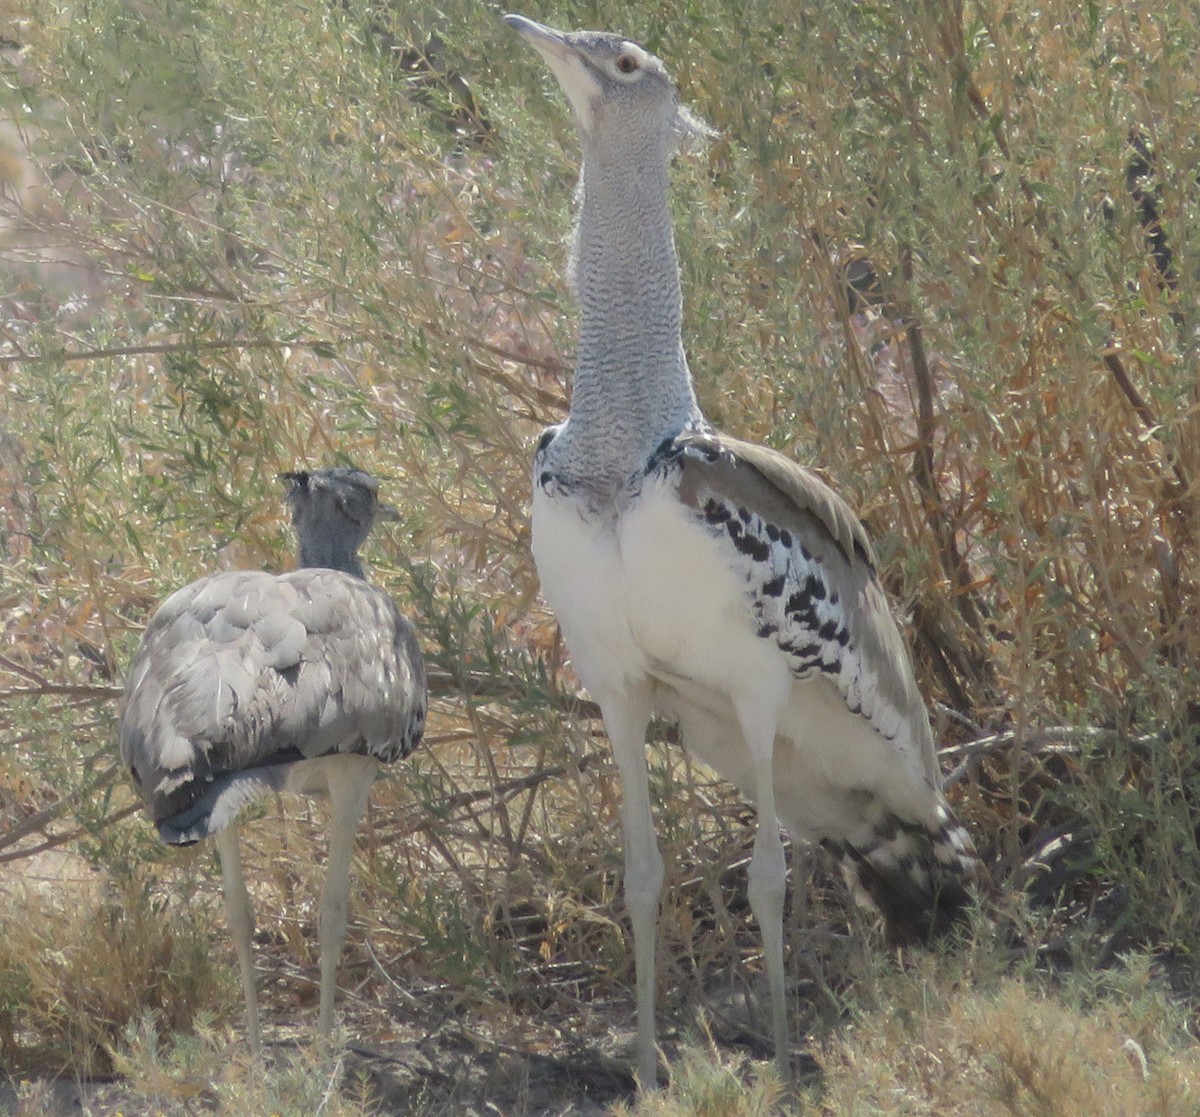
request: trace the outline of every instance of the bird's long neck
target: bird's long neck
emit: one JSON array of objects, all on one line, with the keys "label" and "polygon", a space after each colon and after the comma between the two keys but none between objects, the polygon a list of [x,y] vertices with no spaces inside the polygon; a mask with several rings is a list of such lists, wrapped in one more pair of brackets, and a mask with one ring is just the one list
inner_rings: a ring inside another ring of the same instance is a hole
[{"label": "bird's long neck", "polygon": [[640,153],[586,146],[573,272],[581,309],[581,330],[569,421],[564,432],[571,474],[578,470],[596,489],[616,488],[628,481],[663,440],[701,418],[681,339],[682,302],[678,266],[668,205],[668,168],[665,153],[652,150]]},{"label": "bird's long neck", "polygon": [[357,553],[358,541],[336,530],[305,531],[305,525],[301,525],[299,535],[298,566],[302,568],[312,567],[339,570],[361,579],[365,574]]}]

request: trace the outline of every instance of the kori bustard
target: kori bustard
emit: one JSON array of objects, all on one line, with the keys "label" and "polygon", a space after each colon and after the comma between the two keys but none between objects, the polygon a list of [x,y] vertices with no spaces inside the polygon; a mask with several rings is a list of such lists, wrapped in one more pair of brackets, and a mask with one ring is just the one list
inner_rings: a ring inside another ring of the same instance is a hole
[{"label": "kori bustard", "polygon": [[534,465],[533,550],[544,594],[559,621],[577,673],[600,706],[622,782],[626,901],[633,930],[638,1009],[638,1076],[645,1089],[656,1084],[655,939],[663,871],[652,819],[645,746],[652,715],[678,723],[683,744],[738,786],[756,804],[758,824],[749,874],[749,898],[763,938],[776,1056],[781,1078],[790,1075],[783,955],[785,860],[779,827],[839,852],[857,888],[882,912],[895,939],[922,939],[947,927],[966,905],[976,862],[971,841],[944,801],[929,721],[907,654],[878,581],[871,542],[850,507],[816,476],[772,450],[715,431],[699,408],[681,338],[681,290],[668,201],[668,163],[681,140],[702,131],[658,58],[620,35],[596,32],[563,33],[516,14],[504,17],[547,62],[573,110],[584,152],[570,274],[582,311],[569,417],[541,436]]},{"label": "kori bustard", "polygon": [[236,819],[248,804],[270,791],[329,793],[330,847],[319,916],[320,990],[317,1031],[324,1036],[331,1030],[338,963],[345,938],[353,840],[379,766],[408,755],[422,738],[426,711],[425,671],[415,632],[388,595],[366,583],[357,553],[378,514],[395,512],[378,503],[376,479],[359,470],[340,468],[282,474],[299,542],[299,569],[280,575],[255,571],[215,572],[169,596],[151,620],[129,671],[120,720],[120,750],[164,842],[186,845],[214,835],[222,867],[229,924],[239,964],[251,1050],[260,1053],[261,1037],[252,952],[254,920],[240,855]]}]

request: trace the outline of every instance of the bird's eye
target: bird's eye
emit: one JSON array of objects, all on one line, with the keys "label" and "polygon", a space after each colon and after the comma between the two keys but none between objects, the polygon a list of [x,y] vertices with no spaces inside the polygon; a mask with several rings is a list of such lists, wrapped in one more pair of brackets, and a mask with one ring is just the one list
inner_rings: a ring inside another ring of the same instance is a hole
[{"label": "bird's eye", "polygon": [[630,74],[636,71],[640,67],[637,61],[631,54],[622,54],[616,60],[615,65],[620,72],[626,74]]}]

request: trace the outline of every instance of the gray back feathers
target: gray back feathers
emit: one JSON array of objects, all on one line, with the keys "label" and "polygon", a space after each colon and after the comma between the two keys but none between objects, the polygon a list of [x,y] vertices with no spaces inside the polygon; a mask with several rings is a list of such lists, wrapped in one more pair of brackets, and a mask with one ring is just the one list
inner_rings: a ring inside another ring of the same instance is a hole
[{"label": "gray back feathers", "polygon": [[271,787],[283,787],[292,764],[332,753],[360,753],[386,762],[408,754],[422,738],[426,705],[424,665],[415,633],[387,595],[364,582],[357,554],[379,511],[376,480],[359,470],[335,469],[282,475],[299,539],[302,569],[280,575],[246,570],[204,576],[170,597],[151,620],[129,672],[120,722],[121,755],[141,789],[164,840],[193,841],[226,825],[250,799]]}]

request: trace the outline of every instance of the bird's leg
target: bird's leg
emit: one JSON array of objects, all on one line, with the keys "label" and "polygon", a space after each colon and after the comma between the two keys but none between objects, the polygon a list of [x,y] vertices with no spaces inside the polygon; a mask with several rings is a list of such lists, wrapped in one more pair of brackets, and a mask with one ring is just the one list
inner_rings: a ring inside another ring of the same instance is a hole
[{"label": "bird's leg", "polygon": [[756,703],[753,707],[738,705],[738,720],[753,759],[757,818],[757,831],[749,870],[748,898],[761,932],[769,988],[772,1028],[779,1076],[784,1085],[791,1082],[790,1050],[783,955],[783,921],[786,885],[786,865],[775,805],[773,760],[777,717],[768,703]]},{"label": "bird's leg", "polygon": [[793,900],[788,927],[792,942],[802,958],[817,989],[826,1002],[827,1011],[840,1012],[841,1004],[826,980],[823,964],[815,947],[813,929],[810,925],[808,903],[809,875],[809,858],[806,846],[800,842],[792,842],[792,859]]},{"label": "bird's leg", "polygon": [[321,899],[318,933],[320,956],[320,1001],[316,1034],[322,1037],[330,1035],[333,1024],[333,1012],[338,966],[348,924],[348,899],[353,849],[358,825],[365,809],[379,763],[372,758],[354,755],[327,759],[330,796],[330,841],[326,877]]},{"label": "bird's leg", "polygon": [[657,924],[664,866],[657,842],[650,802],[645,741],[652,710],[648,690],[640,690],[600,704],[620,776],[622,788],[622,818],[625,853],[624,895],[633,931],[638,1026],[637,1073],[641,1089],[649,1090],[657,1087],[657,1055],[655,1005]]},{"label": "bird's leg", "polygon": [[255,929],[254,917],[243,873],[237,826],[235,821],[217,832],[215,840],[222,870],[228,922],[238,961],[244,996],[247,1030],[252,1056],[257,1060],[261,1054],[261,1037],[252,949],[252,940]]}]

